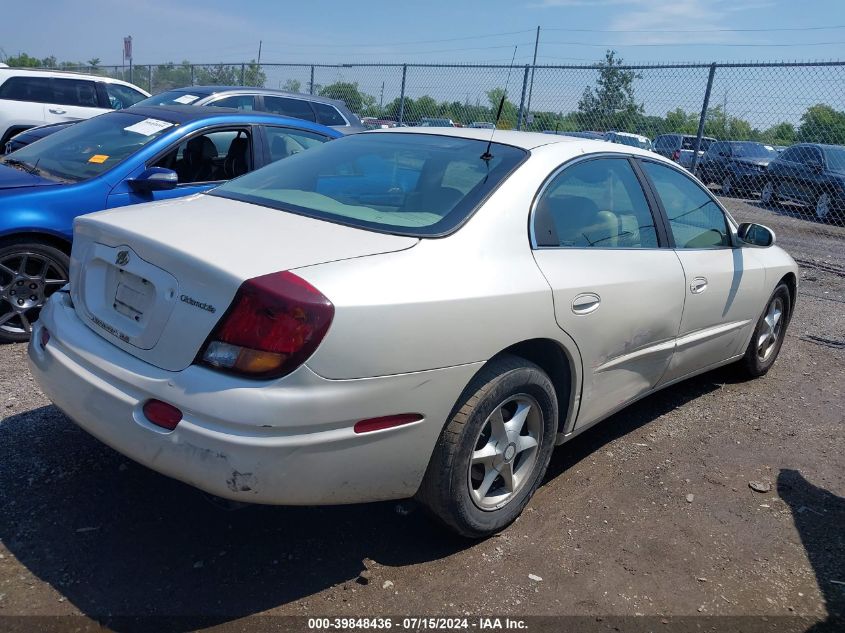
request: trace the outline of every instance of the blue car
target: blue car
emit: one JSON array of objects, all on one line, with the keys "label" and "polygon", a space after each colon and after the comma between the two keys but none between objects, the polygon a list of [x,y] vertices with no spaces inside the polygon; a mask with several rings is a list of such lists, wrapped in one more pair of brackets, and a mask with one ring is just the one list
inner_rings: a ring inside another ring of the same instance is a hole
[{"label": "blue car", "polygon": [[211,107],[181,106],[150,106],[111,112],[76,124],[0,158],[0,342],[25,341],[45,299],[67,282],[73,221],[77,215],[111,208],[196,194],[289,155],[343,135],[339,131],[314,123],[270,114]]}]

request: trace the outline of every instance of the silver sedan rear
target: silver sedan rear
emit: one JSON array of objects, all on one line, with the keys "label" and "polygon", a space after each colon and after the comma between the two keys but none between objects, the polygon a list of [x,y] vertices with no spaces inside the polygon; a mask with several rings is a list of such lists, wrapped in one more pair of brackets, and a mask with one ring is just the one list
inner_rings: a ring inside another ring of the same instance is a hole
[{"label": "silver sedan rear", "polygon": [[367,132],[337,140],[238,179],[204,196],[84,216],[76,224],[70,293],[58,293],[43,312],[29,348],[33,371],[48,395],[82,427],[141,463],[220,496],[243,501],[289,504],[346,503],[416,496],[446,525],[467,536],[483,536],[501,529],[518,516],[542,480],[553,449],[636,399],[703,371],[732,362],[752,377],[765,374],[777,358],[796,297],[796,265],[764,226],[738,225],[702,185],[674,163],[636,148],[559,136],[496,131],[454,129]]}]

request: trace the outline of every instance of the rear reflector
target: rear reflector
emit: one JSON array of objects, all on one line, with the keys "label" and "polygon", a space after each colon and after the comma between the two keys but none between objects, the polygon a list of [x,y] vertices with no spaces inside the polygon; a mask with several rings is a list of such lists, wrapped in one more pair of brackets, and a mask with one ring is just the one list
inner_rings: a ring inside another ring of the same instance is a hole
[{"label": "rear reflector", "polygon": [[49,341],[51,336],[49,330],[45,327],[43,327],[40,332],[39,337],[39,342],[41,349],[45,349]]},{"label": "rear reflector", "polygon": [[362,420],[354,424],[354,432],[358,434],[370,432],[399,426],[419,421],[423,419],[423,415],[409,413]]},{"label": "rear reflector", "polygon": [[143,412],[147,419],[155,425],[168,430],[174,430],[182,418],[182,412],[177,408],[169,404],[162,401],[153,399],[146,402],[143,406]]}]

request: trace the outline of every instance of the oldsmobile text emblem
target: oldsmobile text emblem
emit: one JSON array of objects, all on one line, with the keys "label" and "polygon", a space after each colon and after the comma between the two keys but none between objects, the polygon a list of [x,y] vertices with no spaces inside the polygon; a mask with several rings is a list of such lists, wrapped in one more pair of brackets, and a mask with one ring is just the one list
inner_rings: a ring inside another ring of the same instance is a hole
[{"label": "oldsmobile text emblem", "polygon": [[119,251],[116,257],[115,262],[117,265],[124,266],[129,262],[130,257],[128,251],[124,250]]},{"label": "oldsmobile text emblem", "polygon": [[183,294],[178,298],[183,302],[204,310],[210,313],[216,313],[216,308],[212,305],[207,303],[201,302],[187,295]]}]

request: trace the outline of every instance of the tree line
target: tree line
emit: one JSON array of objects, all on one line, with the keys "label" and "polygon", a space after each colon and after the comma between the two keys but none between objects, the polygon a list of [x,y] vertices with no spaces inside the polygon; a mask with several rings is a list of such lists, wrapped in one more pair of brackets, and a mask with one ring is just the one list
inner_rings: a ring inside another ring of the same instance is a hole
[{"label": "tree line", "polygon": [[[586,86],[575,110],[570,112],[532,111],[523,121],[522,129],[534,131],[621,131],[641,134],[652,138],[665,133],[696,134],[699,123],[699,113],[676,108],[662,116],[646,114],[644,104],[638,101],[635,92],[636,81],[641,75],[624,67],[623,60],[613,51],[608,51],[599,66],[595,86]],[[280,87],[291,92],[308,92],[344,101],[349,109],[360,116],[398,120],[401,112],[403,121],[414,124],[424,118],[447,118],[465,125],[478,121],[492,122],[505,90],[499,86],[485,92],[486,103],[438,100],[430,96],[395,98],[384,105],[360,88],[357,82],[339,81],[325,85],[316,84],[305,88],[298,79],[289,79]],[[828,104],[820,103],[806,109],[797,125],[783,121],[766,128],[756,127],[743,118],[730,115],[719,105],[708,108],[705,119],[704,135],[724,140],[752,140],[778,145],[788,145],[799,142],[845,143],[845,113]],[[267,81],[266,74],[255,60],[242,64],[193,65],[188,61],[135,68],[133,78],[137,85],[146,85],[152,93],[192,85],[243,85],[263,87]],[[83,70],[129,80],[129,69],[103,68],[98,58],[76,63],[59,61],[53,56],[39,59],[24,53],[4,60],[12,67],[36,67]],[[503,130],[517,127],[518,106],[507,94],[497,126]]]}]

